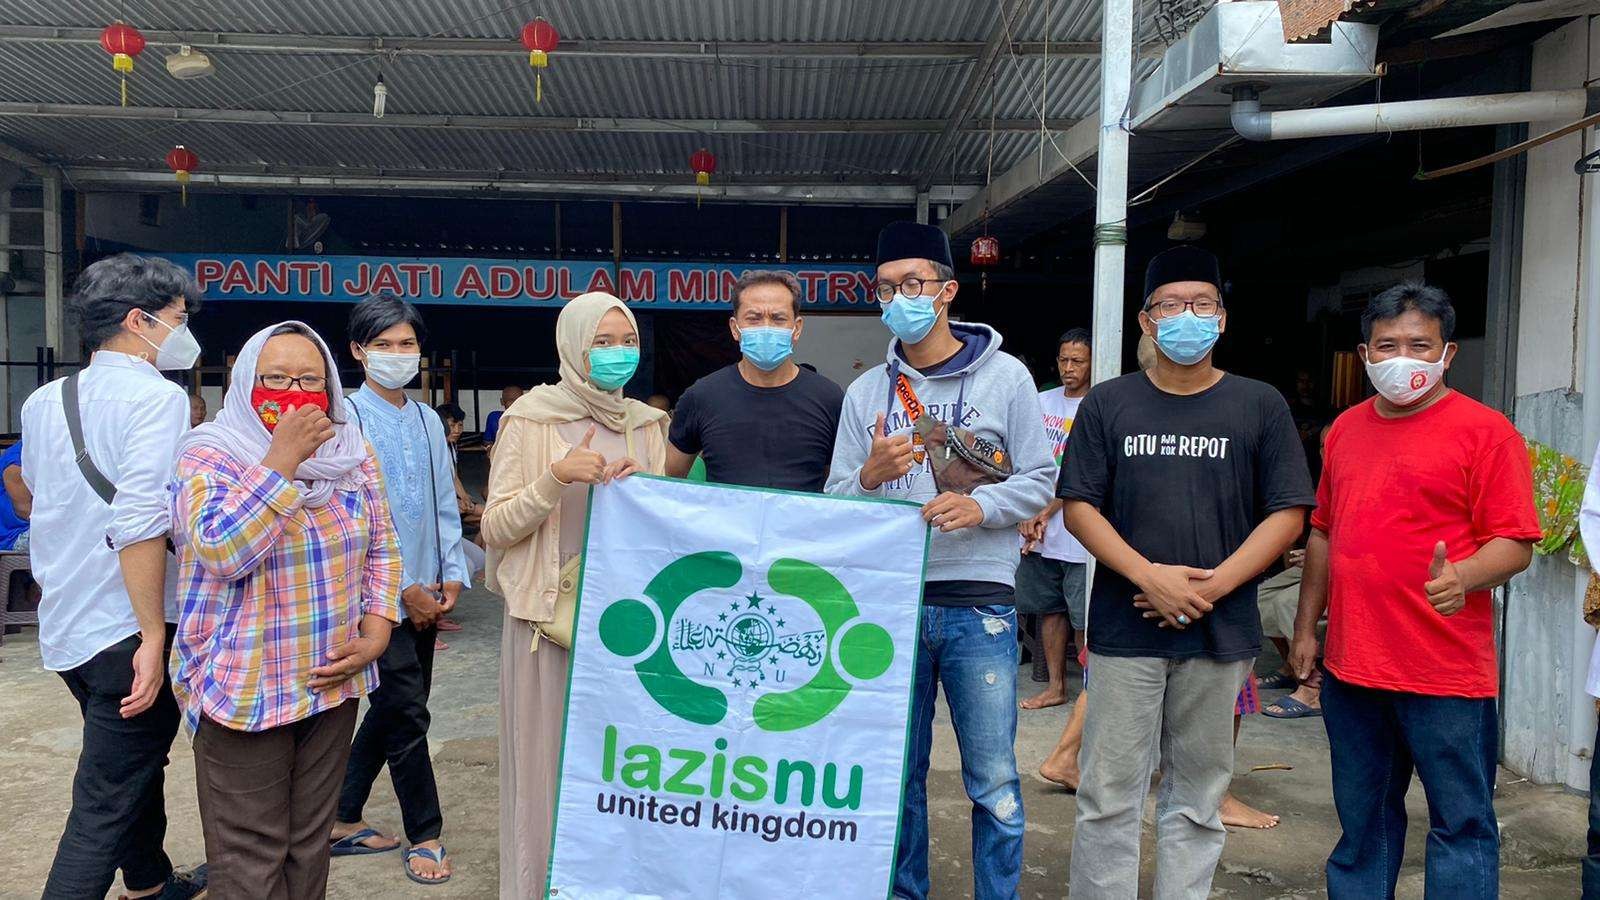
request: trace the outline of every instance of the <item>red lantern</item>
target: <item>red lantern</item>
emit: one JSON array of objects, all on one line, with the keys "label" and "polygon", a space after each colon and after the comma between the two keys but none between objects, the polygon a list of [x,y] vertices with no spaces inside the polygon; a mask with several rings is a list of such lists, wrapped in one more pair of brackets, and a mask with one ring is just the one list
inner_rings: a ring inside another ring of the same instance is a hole
[{"label": "red lantern", "polygon": [[122,74],[121,89],[121,105],[125,107],[128,101],[126,76],[134,70],[134,58],[144,51],[146,42],[139,30],[118,20],[103,30],[100,37],[100,43],[104,51],[113,55],[113,70]]},{"label": "red lantern", "polygon": [[695,175],[697,188],[696,195],[698,208],[700,201],[700,189],[709,185],[711,175],[715,172],[717,164],[716,156],[705,148],[701,148],[690,155],[690,166]]},{"label": "red lantern", "polygon": [[536,70],[536,102],[542,102],[542,70],[548,66],[548,55],[555,50],[559,43],[559,33],[547,20],[539,17],[523,26],[521,33],[521,42],[529,52],[529,65]]},{"label": "red lantern", "polygon": [[176,179],[180,186],[182,204],[186,207],[187,195],[187,185],[190,180],[190,174],[197,169],[199,162],[197,155],[182,145],[176,145],[165,157],[166,164],[175,172]]},{"label": "red lantern", "polygon": [[997,264],[1000,259],[1000,246],[998,240],[992,236],[984,235],[974,240],[971,245],[970,254],[970,261],[973,266],[991,266]]}]

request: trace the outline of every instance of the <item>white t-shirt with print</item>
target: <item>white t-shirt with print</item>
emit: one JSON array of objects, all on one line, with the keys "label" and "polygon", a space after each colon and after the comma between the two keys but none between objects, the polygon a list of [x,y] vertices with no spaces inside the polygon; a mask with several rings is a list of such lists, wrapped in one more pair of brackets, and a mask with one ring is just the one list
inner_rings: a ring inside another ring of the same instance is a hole
[{"label": "white t-shirt with print", "polygon": [[[1046,434],[1051,445],[1058,470],[1064,462],[1068,435],[1082,398],[1067,398],[1063,388],[1057,387],[1040,393],[1039,398]],[[1049,520],[1044,538],[1037,550],[1044,557],[1077,563],[1088,562],[1087,549],[1062,525],[1062,517],[1058,514]]]}]

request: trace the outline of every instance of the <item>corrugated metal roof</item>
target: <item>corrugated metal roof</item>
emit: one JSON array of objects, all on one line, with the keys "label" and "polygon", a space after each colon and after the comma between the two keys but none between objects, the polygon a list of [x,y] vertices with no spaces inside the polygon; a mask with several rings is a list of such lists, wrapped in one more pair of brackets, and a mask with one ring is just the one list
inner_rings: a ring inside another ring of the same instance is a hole
[{"label": "corrugated metal roof", "polygon": [[[531,70],[520,54],[465,56],[405,52],[393,56],[207,49],[217,71],[205,79],[179,82],[164,72],[165,47],[143,54],[129,83],[133,106],[370,114],[373,84],[381,65],[391,114],[682,119],[942,120],[950,116],[977,64],[971,58],[767,57],[730,59],[560,55],[545,72],[543,103],[534,103]],[[720,173],[739,176],[840,175],[902,181],[932,169],[938,183],[981,181],[989,161],[990,138],[981,131],[962,133],[934,160],[935,133],[703,134],[663,126],[661,133],[625,133],[336,126],[52,118],[0,114],[0,139],[53,161],[162,168],[161,158],[174,142],[195,148],[208,170],[284,167],[428,172],[504,172],[524,176],[682,172],[689,152],[703,144],[717,150]],[[96,28],[122,16],[152,36],[168,40],[201,32],[339,36],[512,38],[535,10],[557,24],[564,38],[590,40],[983,42],[998,25],[999,0],[549,0],[509,4],[496,0],[324,0],[210,0],[177,8],[149,0],[0,0],[0,25]],[[94,44],[0,40],[0,103],[116,105],[119,82],[104,53]],[[1034,119],[1042,102],[1048,118],[1092,117],[1098,102],[1098,59],[1005,56],[968,110],[970,118]],[[1099,0],[1026,0],[1010,32],[1018,41],[1092,41],[1099,35]],[[1038,142],[1038,133],[1010,132],[992,141],[995,172],[1013,164]]]}]

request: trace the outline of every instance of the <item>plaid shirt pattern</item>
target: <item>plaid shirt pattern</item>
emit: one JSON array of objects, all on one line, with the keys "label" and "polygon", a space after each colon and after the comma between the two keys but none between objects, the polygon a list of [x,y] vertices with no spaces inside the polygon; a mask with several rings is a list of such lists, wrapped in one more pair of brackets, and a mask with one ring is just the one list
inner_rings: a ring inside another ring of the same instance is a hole
[{"label": "plaid shirt pattern", "polygon": [[305,507],[296,485],[261,465],[245,466],[219,450],[200,446],[186,451],[178,459],[172,531],[179,565],[180,614],[172,663],[172,686],[192,733],[202,715],[227,728],[256,732],[296,722],[368,693],[379,684],[375,662],[336,688],[316,693],[307,687],[311,669],[327,662],[328,651],[357,636],[361,616],[372,613],[398,622],[402,562],[377,463],[370,456],[361,469],[363,483],[358,490],[339,491],[321,508]]}]

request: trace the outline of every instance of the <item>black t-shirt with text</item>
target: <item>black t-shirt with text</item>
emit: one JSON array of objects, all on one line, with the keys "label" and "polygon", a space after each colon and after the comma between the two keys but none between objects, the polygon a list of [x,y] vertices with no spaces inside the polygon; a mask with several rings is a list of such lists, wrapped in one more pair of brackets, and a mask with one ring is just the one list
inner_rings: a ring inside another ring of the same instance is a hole
[{"label": "black t-shirt with text", "polygon": [[802,367],[793,381],[779,387],[757,387],[744,380],[736,363],[712,373],[694,383],[680,398],[671,423],[669,439],[680,452],[702,455],[710,482],[821,493],[827,478],[844,397],[843,389],[827,378]]},{"label": "black t-shirt with text", "polygon": [[[1314,506],[1315,494],[1293,418],[1282,395],[1264,383],[1226,373],[1213,387],[1192,396],[1163,393],[1140,371],[1093,387],[1082,403],[1072,426],[1071,447],[1057,485],[1058,497],[1094,504],[1129,545],[1153,563],[1213,568],[1234,553],[1267,515],[1286,508]],[[1096,569],[1089,616],[1088,640],[1091,651],[1108,656],[1185,658],[1199,656],[1226,662],[1254,657],[1260,651],[1261,630],[1254,579],[1216,602],[1214,611],[1182,630],[1161,628],[1132,603],[1137,589],[1122,575],[1103,564]]]}]

